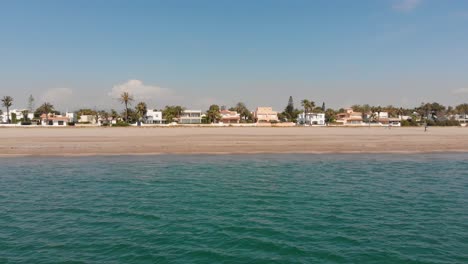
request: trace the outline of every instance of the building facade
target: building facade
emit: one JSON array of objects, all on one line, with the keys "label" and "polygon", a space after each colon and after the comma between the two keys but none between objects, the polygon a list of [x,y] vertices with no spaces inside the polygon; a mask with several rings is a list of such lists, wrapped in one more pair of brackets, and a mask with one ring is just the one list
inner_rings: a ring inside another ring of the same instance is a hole
[{"label": "building facade", "polygon": [[202,116],[202,111],[200,110],[183,110],[179,118],[179,124],[201,124]]},{"label": "building facade", "polygon": [[220,113],[221,117],[220,122],[223,123],[228,124],[239,123],[240,121],[240,114],[235,111],[223,110],[221,110]]},{"label": "building facade", "polygon": [[256,123],[264,123],[277,122],[279,121],[278,117],[278,113],[275,111],[273,111],[272,107],[257,107],[255,111],[253,113],[253,117]]},{"label": "building facade", "polygon": [[363,120],[363,116],[361,112],[354,112],[351,108],[344,110],[346,111],[338,114],[337,113],[336,123],[343,125],[352,126],[357,126],[364,125]]},{"label": "building facade", "polygon": [[13,109],[9,111],[9,117],[7,114],[7,112],[5,111],[1,117],[0,122],[1,123],[6,123],[8,122],[8,116],[9,118],[12,123],[13,123],[14,120],[16,120],[15,124],[21,122],[19,121],[24,119],[23,112],[26,111],[28,112],[26,117],[30,122],[33,118],[34,120],[34,114],[33,112],[29,112],[29,110],[25,109]]},{"label": "building facade", "polygon": [[145,123],[148,124],[162,124],[163,122],[162,113],[161,111],[153,110],[150,109],[149,111],[148,109],[145,118]]},{"label": "building facade", "polygon": [[307,115],[303,112],[298,115],[297,123],[299,124],[303,124],[317,126],[322,126],[326,125],[325,120],[325,113],[307,113]]},{"label": "building facade", "polygon": [[40,118],[41,118],[41,125],[44,126],[67,126],[70,121],[70,120],[68,117],[59,115],[50,114],[46,115],[47,114],[42,114]]}]

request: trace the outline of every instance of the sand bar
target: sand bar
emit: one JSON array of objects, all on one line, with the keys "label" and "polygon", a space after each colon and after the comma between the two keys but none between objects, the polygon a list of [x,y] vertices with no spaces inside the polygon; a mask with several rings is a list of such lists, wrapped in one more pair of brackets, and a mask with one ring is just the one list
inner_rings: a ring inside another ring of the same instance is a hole
[{"label": "sand bar", "polygon": [[424,128],[372,128],[292,127],[288,128],[248,127],[239,128],[229,127],[210,128],[186,127],[163,128],[151,127],[105,128],[0,128],[0,157],[27,156],[127,155],[150,154],[235,154],[258,153],[418,153],[453,152],[468,152],[468,128],[455,127],[447,128],[430,127],[428,132],[424,132]]}]

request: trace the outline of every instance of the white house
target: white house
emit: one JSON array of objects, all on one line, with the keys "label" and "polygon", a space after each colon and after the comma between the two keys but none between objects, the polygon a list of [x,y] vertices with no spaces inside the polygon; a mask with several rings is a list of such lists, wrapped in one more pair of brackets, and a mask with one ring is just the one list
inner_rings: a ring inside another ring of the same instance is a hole
[{"label": "white house", "polygon": [[460,122],[461,126],[466,126],[468,122],[468,115],[464,114],[457,114],[452,117],[459,122]]},{"label": "white house", "polygon": [[70,121],[68,122],[77,122],[77,117],[76,113],[70,112],[68,112],[64,115],[69,118]]},{"label": "white house", "polygon": [[68,117],[59,115],[50,114],[46,115],[47,114],[42,114],[41,117],[41,125],[44,126],[67,126],[67,124],[70,120]]},{"label": "white house", "polygon": [[[25,109],[13,109],[9,111],[9,116],[11,121],[13,120],[13,116],[16,116],[17,123],[19,120],[24,118],[23,113],[23,111],[28,111],[27,118],[28,120],[32,120],[34,118],[34,114],[33,112],[29,112],[29,110]],[[7,123],[8,121],[8,116],[6,110],[1,117],[1,118],[0,122]]]},{"label": "white house", "polygon": [[96,120],[96,116],[94,115],[81,115],[78,120],[78,123],[84,123],[93,124],[97,124],[98,122],[98,120]]},{"label": "white house", "polygon": [[325,113],[307,113],[307,115],[303,112],[298,115],[298,121],[297,119],[298,124],[314,125],[318,126],[322,126],[326,124],[325,121]]},{"label": "white house", "polygon": [[182,124],[201,124],[202,115],[202,111],[200,110],[184,110],[181,114],[179,119],[179,123]]},{"label": "white house", "polygon": [[148,124],[159,124],[163,123],[162,114],[162,112],[161,111],[153,110],[149,109],[151,110],[147,110],[145,118],[145,123]]}]

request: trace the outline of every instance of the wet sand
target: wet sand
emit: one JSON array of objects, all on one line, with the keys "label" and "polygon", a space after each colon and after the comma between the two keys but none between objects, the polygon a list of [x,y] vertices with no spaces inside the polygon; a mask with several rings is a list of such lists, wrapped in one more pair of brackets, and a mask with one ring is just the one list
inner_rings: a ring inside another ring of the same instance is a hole
[{"label": "wet sand", "polygon": [[422,127],[412,128],[395,128],[390,129],[381,127],[370,128],[366,127],[356,128],[332,127],[295,127],[283,128],[261,127],[212,127],[181,127],[163,128],[159,127],[95,128],[0,128],[0,156],[4,157],[21,156],[72,156],[117,155],[172,154],[236,154],[259,153],[425,153],[448,152],[468,152],[468,128],[455,127],[445,128],[430,127],[427,133]]}]

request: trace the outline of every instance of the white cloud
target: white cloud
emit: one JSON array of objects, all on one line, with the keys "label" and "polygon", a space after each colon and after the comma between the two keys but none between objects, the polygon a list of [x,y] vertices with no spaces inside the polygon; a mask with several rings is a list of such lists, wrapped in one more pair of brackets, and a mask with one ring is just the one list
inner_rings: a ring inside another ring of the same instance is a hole
[{"label": "white cloud", "polygon": [[468,94],[468,88],[462,88],[454,90],[451,92],[454,94]]},{"label": "white cloud", "polygon": [[409,12],[413,10],[421,4],[422,4],[423,0],[399,0],[391,7],[395,10],[402,12]]},{"label": "white cloud", "polygon": [[72,100],[73,93],[72,89],[68,88],[55,88],[47,90],[46,90],[44,94],[40,97],[43,102],[49,102],[53,104],[56,103],[63,103],[68,102],[71,98]]},{"label": "white cloud", "polygon": [[119,98],[123,92],[127,92],[133,96],[135,100],[157,100],[162,98],[166,98],[172,95],[172,91],[166,88],[162,88],[158,86],[148,85],[144,84],[141,80],[128,80],[127,82],[120,84],[114,85],[111,91],[107,94],[115,99]]}]

